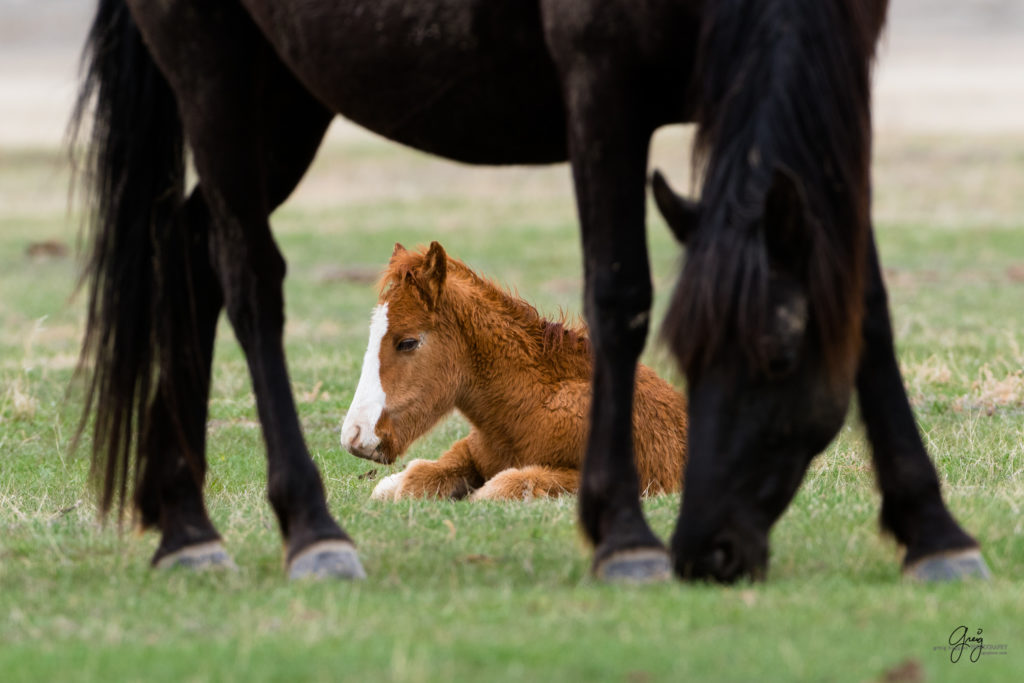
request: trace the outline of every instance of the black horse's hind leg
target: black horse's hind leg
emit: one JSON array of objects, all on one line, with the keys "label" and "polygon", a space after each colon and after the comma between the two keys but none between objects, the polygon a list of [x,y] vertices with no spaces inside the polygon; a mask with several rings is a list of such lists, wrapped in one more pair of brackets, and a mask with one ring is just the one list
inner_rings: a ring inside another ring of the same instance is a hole
[{"label": "black horse's hind leg", "polygon": [[859,403],[873,451],[873,458],[882,495],[881,525],[907,548],[903,571],[912,576],[924,579],[951,579],[966,576],[988,576],[988,570],[975,542],[956,522],[942,500],[937,474],[920,437],[904,388],[894,351],[887,299],[876,248],[872,236],[869,252],[867,294],[864,327],[864,350],[857,376]]},{"label": "black horse's hind leg", "polygon": [[570,74],[565,77],[570,107],[570,152],[585,258],[585,310],[594,353],[593,396],[589,439],[580,484],[580,511],[582,526],[595,547],[594,572],[598,577],[613,580],[658,580],[670,577],[670,565],[663,545],[650,529],[641,510],[632,431],[632,412],[636,365],[646,339],[652,290],[646,247],[644,216],[647,154],[651,130],[638,113],[628,88],[615,87],[616,79],[599,79],[592,73]]},{"label": "black horse's hind leg", "polygon": [[136,495],[136,503],[144,526],[156,525],[161,530],[161,541],[151,563],[158,567],[183,566],[197,568],[234,566],[206,512],[202,495],[205,466],[205,437],[210,375],[216,326],[222,304],[220,285],[210,265],[208,239],[210,217],[201,193],[195,190],[183,209],[182,229],[169,236],[162,247],[163,291],[175,294],[173,307],[169,295],[166,308],[169,314],[161,323],[160,333],[166,342],[162,347],[171,357],[161,362],[162,371],[154,400],[150,407],[145,451],[148,455]]},{"label": "black horse's hind leg", "polygon": [[268,221],[269,214],[292,191],[310,163],[332,117],[288,72],[240,6],[191,0],[174,0],[162,4],[132,2],[133,12],[155,58],[175,92],[203,194],[211,213],[210,257],[222,289],[226,311],[247,359],[268,456],[268,494],[284,537],[287,567],[291,577],[322,576],[362,577],[363,571],[349,538],[328,512],[323,482],[304,442],[293,398],[283,349],[285,262],[274,241]]}]

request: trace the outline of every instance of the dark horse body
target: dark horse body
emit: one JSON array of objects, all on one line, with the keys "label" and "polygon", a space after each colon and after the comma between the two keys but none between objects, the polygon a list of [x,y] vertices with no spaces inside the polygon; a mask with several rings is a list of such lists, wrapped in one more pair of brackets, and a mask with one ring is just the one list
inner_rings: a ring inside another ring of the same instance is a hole
[{"label": "dark horse body", "polygon": [[[903,393],[868,216],[870,131],[867,81],[874,44],[884,20],[886,0],[783,0],[702,2],[698,0],[396,0],[306,1],[101,0],[88,47],[90,63],[78,116],[95,93],[92,163],[97,210],[90,267],[91,301],[83,358],[96,364],[86,409],[95,411],[94,473],[100,478],[104,511],[132,490],[140,521],[163,534],[153,564],[229,564],[203,504],[204,432],[215,321],[224,308],[248,359],[268,456],[268,494],[283,532],[290,575],[360,576],[363,572],[347,535],[327,511],[322,483],[302,438],[282,346],[284,261],[271,235],[268,216],[299,183],[336,111],[393,140],[452,159],[485,165],[571,161],[585,253],[586,309],[595,358],[591,432],[581,486],[581,521],[595,548],[595,571],[601,576],[648,578],[666,574],[670,559],[640,513],[630,420],[636,361],[646,339],[651,290],[644,231],[648,142],[656,127],[697,119],[708,172],[700,210],[677,201],[692,252],[666,327],[670,344],[685,364],[693,406],[693,452],[671,560],[680,576],[730,580],[766,569],[768,529],[790,500],[810,459],[828,443],[841,423],[854,381],[861,396],[883,495],[882,524],[907,546],[906,563],[935,562],[949,572],[946,554],[977,548],[947,512]],[[191,149],[200,184],[186,198],[183,185],[184,141]],[[776,309],[797,323],[779,327]],[[689,325],[703,338],[685,343]]]}]

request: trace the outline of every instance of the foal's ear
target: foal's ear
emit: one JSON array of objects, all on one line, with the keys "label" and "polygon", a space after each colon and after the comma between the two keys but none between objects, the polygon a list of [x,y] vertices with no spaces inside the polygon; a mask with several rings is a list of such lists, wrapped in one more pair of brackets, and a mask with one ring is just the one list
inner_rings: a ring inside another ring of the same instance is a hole
[{"label": "foal's ear", "polygon": [[401,243],[396,242],[389,262],[393,263],[396,259],[396,258],[405,253],[406,253],[406,249],[404,247]]},{"label": "foal's ear", "polygon": [[766,194],[764,214],[765,230],[765,239],[770,255],[784,266],[790,269],[794,275],[801,276],[805,273],[810,252],[811,226],[806,197],[799,179],[792,171],[784,167],[779,167],[774,170],[770,186]]},{"label": "foal's ear", "polygon": [[651,181],[652,189],[656,204],[659,210],[669,227],[680,243],[685,244],[699,223],[701,211],[699,203],[685,198],[676,193],[667,182],[660,170],[655,170]]},{"label": "foal's ear", "polygon": [[418,278],[420,288],[424,295],[428,308],[434,311],[440,298],[446,277],[447,267],[447,256],[444,249],[438,242],[434,241],[430,246],[425,256],[421,271]]}]

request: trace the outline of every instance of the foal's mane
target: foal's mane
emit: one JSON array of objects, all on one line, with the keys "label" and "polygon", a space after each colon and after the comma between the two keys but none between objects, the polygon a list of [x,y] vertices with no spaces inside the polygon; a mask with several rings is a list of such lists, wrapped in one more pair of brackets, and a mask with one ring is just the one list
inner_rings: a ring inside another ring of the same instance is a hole
[{"label": "foal's mane", "polygon": [[793,179],[806,207],[803,239],[785,243],[785,250],[801,255],[810,316],[809,329],[818,333],[827,370],[834,380],[851,372],[859,350],[863,304],[863,281],[869,234],[870,68],[875,42],[884,20],[887,0],[720,0],[707,4],[702,28],[697,69],[700,84],[694,164],[703,174],[701,225],[688,245],[687,261],[666,320],[664,335],[673,345],[687,374],[698,370],[710,361],[709,352],[731,337],[745,346],[754,364],[763,364],[756,341],[764,336],[768,308],[765,296],[771,271],[764,231],[757,228],[765,211],[766,194],[780,170]]},{"label": "foal's mane", "polygon": [[[447,272],[443,297],[446,305],[458,307],[461,318],[473,321],[479,330],[494,326],[494,317],[502,318],[501,330],[503,334],[517,338],[521,343],[542,356],[550,358],[556,356],[561,360],[579,361],[582,368],[589,372],[591,359],[591,349],[586,327],[579,319],[572,319],[563,312],[554,320],[543,317],[536,308],[515,294],[486,278],[480,276],[460,260],[446,256]],[[394,255],[379,283],[380,294],[383,299],[392,288],[409,286],[416,281],[426,257],[425,248],[416,250],[407,250]]]}]

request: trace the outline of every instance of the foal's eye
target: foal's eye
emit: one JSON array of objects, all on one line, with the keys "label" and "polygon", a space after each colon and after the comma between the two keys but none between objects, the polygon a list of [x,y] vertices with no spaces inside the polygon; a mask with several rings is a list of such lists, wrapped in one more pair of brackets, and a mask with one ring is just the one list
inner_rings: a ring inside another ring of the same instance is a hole
[{"label": "foal's eye", "polygon": [[400,352],[406,352],[411,351],[418,347],[420,343],[420,340],[416,338],[404,338],[396,344],[396,350]]}]

